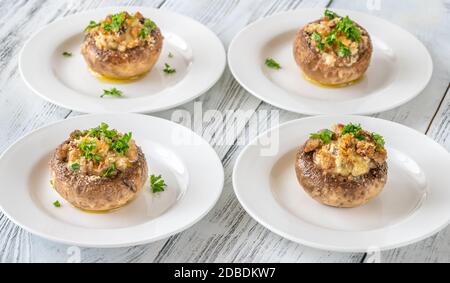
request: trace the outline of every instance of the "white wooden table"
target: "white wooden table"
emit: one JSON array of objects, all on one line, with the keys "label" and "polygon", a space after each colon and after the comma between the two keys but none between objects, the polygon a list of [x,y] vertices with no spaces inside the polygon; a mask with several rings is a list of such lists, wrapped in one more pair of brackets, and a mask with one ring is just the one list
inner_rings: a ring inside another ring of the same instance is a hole
[{"label": "white wooden table", "polygon": [[[101,7],[123,5],[151,6],[184,14],[201,22],[213,30],[227,47],[234,35],[246,25],[258,19],[281,11],[311,7],[324,7],[354,9],[385,18],[415,34],[428,48],[433,58],[434,70],[431,82],[419,96],[407,104],[390,111],[380,113],[375,116],[405,124],[429,136],[450,150],[450,0],[404,0],[400,1],[384,0],[269,0],[265,1],[253,0],[136,0],[110,1],[92,0],[74,1],[46,0],[14,1],[0,0],[0,123],[0,154],[16,140],[34,129],[54,121],[81,114],[51,104],[34,95],[25,85],[18,72],[18,52],[28,37],[38,29],[59,18],[85,10]],[[306,247],[281,238],[263,227],[246,214],[234,195],[230,178],[234,162],[243,146],[236,142],[229,146],[217,145],[218,136],[210,141],[222,160],[225,168],[225,186],[221,197],[214,209],[201,221],[189,229],[170,238],[146,245],[126,248],[106,249],[81,248],[81,262],[363,262],[367,257],[362,253],[341,253],[322,251]],[[64,245],[51,242],[30,234],[12,223],[0,213],[0,262],[67,262],[73,250]],[[235,81],[227,68],[220,80],[213,88],[196,100],[203,102],[203,110],[216,109],[222,111],[237,109],[249,110],[276,109],[250,95]],[[436,235],[415,244],[381,253],[382,262],[450,262],[450,226]],[[224,124],[213,123],[204,125],[202,135],[215,132]],[[303,116],[280,110],[280,123]],[[173,110],[153,114],[170,119]],[[194,101],[179,107],[192,112]],[[253,120],[249,119],[248,123],[240,129],[243,133]],[[224,121],[226,125],[234,121]]]}]

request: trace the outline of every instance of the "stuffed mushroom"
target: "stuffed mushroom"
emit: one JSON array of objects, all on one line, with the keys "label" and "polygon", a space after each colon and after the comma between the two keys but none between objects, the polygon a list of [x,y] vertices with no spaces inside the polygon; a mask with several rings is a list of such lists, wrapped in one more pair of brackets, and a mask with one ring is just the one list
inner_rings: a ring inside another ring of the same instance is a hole
[{"label": "stuffed mushroom", "polygon": [[346,86],[359,79],[363,76],[369,65],[373,49],[370,37],[367,31],[361,26],[353,21],[347,16],[343,17],[331,11],[326,10],[322,18],[307,24],[297,32],[294,43],[293,50],[293,54],[297,64],[300,67],[307,79],[324,85],[337,86]]},{"label": "stuffed mushroom", "polygon": [[113,129],[109,129],[107,124],[103,123],[99,126],[85,131],[76,130],[72,132],[67,140],[57,147],[50,161],[50,170],[53,187],[61,196],[74,206],[81,209],[92,211],[106,211],[118,208],[130,202],[142,190],[147,179],[148,170],[144,154],[131,137],[131,133],[122,134]]},{"label": "stuffed mushroom", "polygon": [[86,35],[81,50],[81,52],[88,66],[95,74],[109,79],[126,80],[138,78],[151,70],[156,63],[160,55],[163,44],[163,37],[160,30],[152,20],[144,17],[141,13],[137,12],[132,16],[126,12],[122,12],[117,14],[107,16],[104,20],[98,23],[92,20],[85,30]]},{"label": "stuffed mushroom", "polygon": [[367,203],[376,197],[382,190],[387,180],[387,152],[384,146],[384,140],[381,135],[363,130],[360,125],[350,124],[345,125],[337,124],[333,130],[325,129],[310,135],[310,137],[299,149],[296,156],[295,169],[298,181],[306,192],[314,199],[323,204],[336,207],[356,207]]}]

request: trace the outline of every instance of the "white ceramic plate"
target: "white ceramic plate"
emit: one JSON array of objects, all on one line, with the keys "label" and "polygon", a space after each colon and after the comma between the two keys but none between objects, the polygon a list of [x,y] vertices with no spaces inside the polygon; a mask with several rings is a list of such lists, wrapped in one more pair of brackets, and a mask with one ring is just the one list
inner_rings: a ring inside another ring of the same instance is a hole
[{"label": "white ceramic plate", "polygon": [[[320,116],[291,121],[265,133],[253,141],[242,151],[234,167],[233,180],[234,189],[238,199],[247,212],[257,221],[272,231],[295,242],[321,249],[350,252],[363,252],[370,248],[386,249],[395,248],[421,240],[437,232],[449,223],[450,215],[450,176],[448,172],[450,165],[450,154],[436,142],[416,131],[396,123],[374,118],[358,116]],[[382,193],[374,200],[363,206],[349,209],[328,207],[317,202],[307,195],[297,181],[294,166],[295,154],[298,147],[305,142],[309,134],[323,128],[328,128],[339,122],[346,123],[350,122],[359,123],[368,130],[377,132],[384,135],[388,152],[388,181]]]},{"label": "white ceramic plate", "polygon": [[[203,25],[192,19],[172,12],[143,7],[116,7],[89,11],[64,18],[49,25],[35,34],[25,45],[19,57],[19,68],[23,78],[29,87],[37,94],[49,101],[59,106],[87,113],[123,112],[152,112],[171,108],[189,101],[207,91],[220,77],[224,69],[226,62],[225,52],[222,44],[215,34]],[[163,50],[157,63],[150,73],[140,80],[128,83],[109,83],[98,80],[90,72],[80,52],[81,45],[84,37],[83,32],[90,20],[100,21],[108,14],[124,11],[132,12],[139,11],[146,17],[153,19],[160,28],[164,37]],[[123,91],[123,98],[110,97],[100,98],[103,90],[116,87]],[[177,69],[176,73],[168,76],[163,71],[165,62]],[[72,52],[73,56],[69,58],[62,56],[63,51]],[[173,54],[172,58],[168,57],[169,52]]]},{"label": "white ceramic plate", "polygon": [[[432,71],[432,60],[427,50],[419,40],[409,33],[399,27],[379,18],[358,12],[343,10],[335,10],[341,15],[347,15],[366,28],[372,39],[374,49],[371,63],[363,79],[354,85],[342,88],[324,88],[311,83],[305,80],[293,57],[292,47],[296,32],[307,23],[319,18],[323,15],[323,9],[301,9],[294,11],[281,13],[258,21],[248,26],[235,37],[230,45],[228,54],[229,66],[234,76],[244,88],[260,99],[277,107],[294,112],[306,114],[366,114],[384,111],[398,106],[412,99],[424,89],[431,77]],[[269,69],[264,63],[267,57],[273,58],[281,64],[282,70]]]},{"label": "white ceramic plate", "polygon": [[[81,116],[61,121],[35,131],[16,142],[0,158],[0,178],[2,182],[0,189],[0,208],[13,222],[32,233],[54,241],[80,246],[103,247],[112,247],[136,245],[150,242],[167,237],[188,228],[203,217],[215,204],[222,191],[224,174],[220,160],[208,143],[188,129],[170,121],[149,116],[134,114],[103,114]],[[103,121],[122,132],[131,131],[136,142],[142,148],[149,166],[149,174],[162,175],[168,186],[164,192],[153,194],[148,183],[138,197],[129,204],[114,212],[99,214],[84,212],[71,206],[51,186],[48,164],[52,151],[75,129],[85,129],[98,126]],[[62,205],[59,209],[51,204],[58,199]]]}]

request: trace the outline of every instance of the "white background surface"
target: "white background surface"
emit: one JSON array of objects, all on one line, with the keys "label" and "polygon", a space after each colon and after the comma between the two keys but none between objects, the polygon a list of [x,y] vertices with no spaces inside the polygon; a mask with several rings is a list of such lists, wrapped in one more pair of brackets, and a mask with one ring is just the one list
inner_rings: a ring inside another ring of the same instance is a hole
[{"label": "white background surface", "polygon": [[[0,153],[17,139],[34,129],[53,121],[80,114],[48,103],[32,93],[25,85],[18,72],[18,54],[22,45],[37,29],[61,17],[94,8],[121,5],[139,5],[157,7],[177,12],[194,18],[211,28],[227,47],[235,34],[248,24],[260,18],[281,11],[311,7],[324,7],[328,5],[332,8],[352,9],[372,14],[386,19],[408,30],[420,39],[430,51],[434,64],[434,70],[431,82],[419,96],[403,106],[373,116],[402,123],[428,135],[450,150],[450,95],[448,91],[450,76],[450,2],[437,0],[428,1],[414,0],[389,1],[333,0],[285,0],[271,1],[249,0],[235,1],[208,0],[102,1],[96,0],[74,1],[46,0],[24,1],[2,1],[0,7],[3,12],[0,16],[0,125]],[[278,262],[361,262],[368,258],[364,253],[341,253],[322,251],[300,245],[279,237],[254,221],[241,207],[234,195],[230,178],[234,162],[243,145],[236,143],[226,146],[216,144],[216,140],[227,133],[223,131],[210,141],[225,165],[225,187],[217,205],[205,218],[185,232],[148,245],[114,249],[81,249],[81,261],[86,262]],[[66,262],[74,250],[68,246],[54,243],[29,234],[9,221],[4,215],[0,215],[0,262]],[[239,86],[227,69],[217,84],[197,100],[203,102],[203,110],[216,109],[223,111],[230,109],[257,110],[276,109],[252,96]],[[381,260],[385,262],[450,262],[450,227],[421,242],[403,248],[382,252]],[[223,128],[222,123],[207,123],[199,134],[209,136]],[[285,111],[280,111],[280,123],[303,116]],[[156,113],[158,117],[171,118],[172,110]],[[194,101],[179,107],[193,113]],[[367,3],[380,3],[379,9],[371,4],[367,8]],[[252,119],[241,130],[252,126]],[[261,130],[267,129],[263,122]],[[234,122],[226,120],[226,125]]]}]

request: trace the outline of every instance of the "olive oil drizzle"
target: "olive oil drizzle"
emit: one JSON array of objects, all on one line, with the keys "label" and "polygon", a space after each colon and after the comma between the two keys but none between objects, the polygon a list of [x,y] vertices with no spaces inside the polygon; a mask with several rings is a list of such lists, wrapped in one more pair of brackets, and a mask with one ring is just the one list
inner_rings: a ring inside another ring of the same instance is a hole
[{"label": "olive oil drizzle", "polygon": [[359,78],[349,82],[338,84],[324,84],[313,79],[303,73],[304,78],[309,82],[321,87],[326,88],[342,88],[350,86],[358,83],[362,80],[364,76],[362,76]]},{"label": "olive oil drizzle", "polygon": [[102,75],[96,72],[91,69],[89,69],[92,74],[99,80],[103,82],[111,83],[124,84],[131,83],[139,80],[146,76],[148,72],[143,74],[125,79],[113,78]]}]

